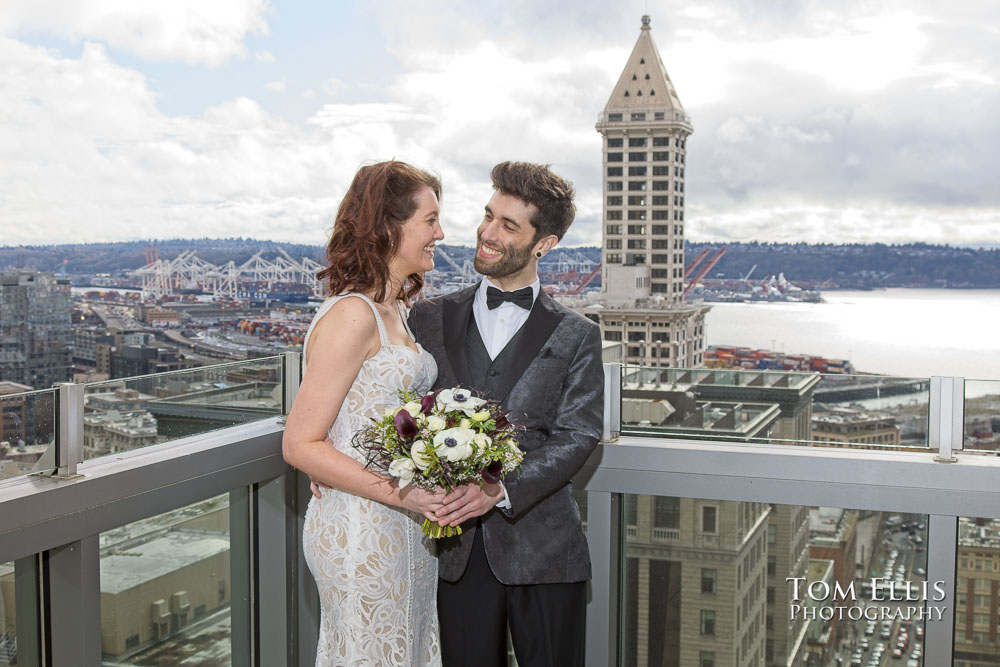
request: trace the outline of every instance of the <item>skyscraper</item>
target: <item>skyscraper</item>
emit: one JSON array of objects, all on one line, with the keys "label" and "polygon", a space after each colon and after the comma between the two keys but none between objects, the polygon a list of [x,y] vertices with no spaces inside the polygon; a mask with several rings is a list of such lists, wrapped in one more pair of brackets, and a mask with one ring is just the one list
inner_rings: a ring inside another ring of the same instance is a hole
[{"label": "skyscraper", "polygon": [[653,41],[649,16],[643,16],[640,36],[595,128],[603,137],[603,309],[599,316],[605,340],[624,342],[625,362],[667,366],[700,366],[704,347],[704,319],[707,306],[684,304],[684,215],[686,143],[693,130],[689,116],[684,110]]},{"label": "skyscraper", "polygon": [[48,388],[55,382],[71,381],[72,377],[71,354],[71,323],[72,303],[69,282],[52,274],[21,270],[8,270],[0,273],[0,379],[31,386],[36,389]]}]

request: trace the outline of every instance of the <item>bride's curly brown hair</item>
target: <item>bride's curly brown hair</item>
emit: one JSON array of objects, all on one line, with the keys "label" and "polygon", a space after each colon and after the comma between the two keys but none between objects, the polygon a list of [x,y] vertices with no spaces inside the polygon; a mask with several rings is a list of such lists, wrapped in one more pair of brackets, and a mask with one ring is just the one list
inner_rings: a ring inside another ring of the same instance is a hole
[{"label": "bride's curly brown hair", "polygon": [[[327,267],[317,273],[317,278],[328,281],[328,292],[331,296],[349,292],[371,293],[375,301],[383,301],[389,282],[389,263],[400,244],[403,223],[414,214],[418,206],[416,195],[424,187],[430,187],[440,201],[442,190],[440,180],[434,175],[403,162],[394,160],[361,167],[355,176],[338,209],[331,237],[326,249]],[[395,298],[408,301],[419,293],[424,283],[423,274],[415,273],[407,277]]]}]

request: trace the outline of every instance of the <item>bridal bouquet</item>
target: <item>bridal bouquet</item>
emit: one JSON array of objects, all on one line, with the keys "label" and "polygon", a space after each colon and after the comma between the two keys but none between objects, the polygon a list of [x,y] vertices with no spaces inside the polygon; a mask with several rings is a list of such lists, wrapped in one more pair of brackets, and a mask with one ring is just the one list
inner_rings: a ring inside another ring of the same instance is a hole
[{"label": "bridal bouquet", "polygon": [[[401,391],[402,406],[390,409],[370,426],[356,433],[351,444],[365,455],[366,466],[375,471],[397,479],[400,489],[410,484],[428,490],[442,487],[449,491],[464,483],[496,482],[521,464],[523,455],[516,442],[517,427],[507,420],[506,414],[498,404],[474,396],[461,387],[436,391],[424,396],[411,392]],[[423,533],[435,538],[461,534],[461,527],[442,526],[426,518],[422,528]]]}]

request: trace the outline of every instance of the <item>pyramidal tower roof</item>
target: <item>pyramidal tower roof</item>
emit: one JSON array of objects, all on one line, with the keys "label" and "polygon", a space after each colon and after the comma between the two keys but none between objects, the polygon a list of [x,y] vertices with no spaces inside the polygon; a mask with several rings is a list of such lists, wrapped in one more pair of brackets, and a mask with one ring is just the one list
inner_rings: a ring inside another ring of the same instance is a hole
[{"label": "pyramidal tower roof", "polygon": [[631,111],[647,109],[672,110],[686,117],[686,115],[651,35],[650,19],[649,15],[643,15],[640,34],[627,63],[604,109],[605,113],[618,110]]}]

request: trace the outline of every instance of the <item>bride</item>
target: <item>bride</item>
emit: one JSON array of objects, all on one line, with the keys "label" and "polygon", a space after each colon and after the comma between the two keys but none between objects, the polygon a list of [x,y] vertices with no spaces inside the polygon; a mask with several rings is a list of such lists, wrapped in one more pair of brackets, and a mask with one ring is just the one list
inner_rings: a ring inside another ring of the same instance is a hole
[{"label": "bride", "polygon": [[319,589],[321,612],[317,665],[441,665],[436,604],[437,566],[430,540],[420,538],[420,521],[440,510],[444,491],[432,493],[412,486],[401,489],[392,481],[365,468],[361,456],[350,444],[352,435],[399,402],[398,389],[427,393],[438,373],[432,356],[415,343],[405,321],[405,304],[423,288],[423,272],[433,269],[433,245],[444,237],[439,220],[440,181],[434,176],[397,160],[361,167],[340,205],[326,253],[329,266],[318,275],[329,282],[330,297],[320,306],[306,335],[303,379],[283,436],[283,459],[328,489],[310,501],[305,520],[303,542],[305,558]]}]

